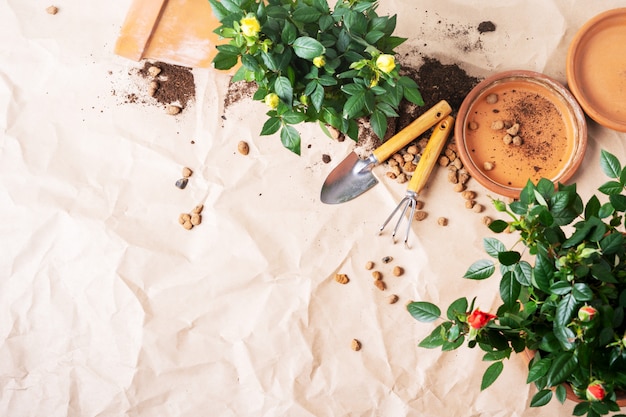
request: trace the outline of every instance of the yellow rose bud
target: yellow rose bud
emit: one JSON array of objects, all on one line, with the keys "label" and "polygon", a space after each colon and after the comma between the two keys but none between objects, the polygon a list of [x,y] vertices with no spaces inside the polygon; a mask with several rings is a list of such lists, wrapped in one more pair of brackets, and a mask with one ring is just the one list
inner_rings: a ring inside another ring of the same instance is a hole
[{"label": "yellow rose bud", "polygon": [[378,56],[376,60],[376,65],[378,69],[385,73],[390,73],[395,67],[395,60],[393,56],[388,54],[383,54]]},{"label": "yellow rose bud", "polygon": [[246,36],[251,37],[256,37],[260,31],[260,24],[256,17],[252,14],[248,14],[246,17],[242,18],[240,22],[241,28],[242,33]]},{"label": "yellow rose bud", "polygon": [[322,54],[322,56],[318,56],[313,59],[313,63],[316,67],[320,68],[324,66],[326,63],[325,58]]},{"label": "yellow rose bud", "polygon": [[266,105],[272,109],[276,109],[277,108],[280,101],[278,95],[274,93],[270,93],[265,96],[264,101]]}]

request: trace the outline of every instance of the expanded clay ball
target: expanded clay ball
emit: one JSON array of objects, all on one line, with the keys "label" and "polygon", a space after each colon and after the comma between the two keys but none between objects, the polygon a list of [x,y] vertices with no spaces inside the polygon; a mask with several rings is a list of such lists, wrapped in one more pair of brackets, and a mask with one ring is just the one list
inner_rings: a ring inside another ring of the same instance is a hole
[{"label": "expanded clay ball", "polygon": [[335,281],[339,283],[340,284],[347,284],[349,281],[349,279],[347,275],[346,274],[336,273],[334,277]]},{"label": "expanded clay ball", "polygon": [[155,77],[157,76],[161,73],[162,69],[156,66],[150,66],[147,71],[150,76]]},{"label": "expanded clay ball", "polygon": [[398,277],[403,275],[404,274],[404,270],[403,268],[399,266],[395,266],[392,272],[394,276]]},{"label": "expanded clay ball", "polygon": [[441,226],[447,226],[448,222],[448,219],[444,217],[439,217],[438,220],[438,224]]},{"label": "expanded clay ball", "polygon": [[374,279],[375,280],[382,280],[383,277],[381,272],[376,270],[372,272],[372,276]]},{"label": "expanded clay ball", "polygon": [[375,287],[379,289],[380,291],[384,291],[386,288],[386,284],[381,280],[375,280],[374,283]]},{"label": "expanded clay ball", "polygon": [[482,219],[482,223],[486,226],[490,226],[493,221],[493,219],[492,218],[488,216],[484,216]]},{"label": "expanded clay ball", "polygon": [[238,152],[243,155],[248,155],[249,153],[249,147],[248,143],[244,141],[240,141],[238,144]]},{"label": "expanded clay ball", "polygon": [[52,5],[48,7],[47,6],[46,11],[47,13],[52,15],[56,15],[58,12],[58,7]]},{"label": "expanded clay ball", "polygon": [[392,294],[387,298],[387,302],[390,304],[395,304],[399,299],[398,295],[394,294]]},{"label": "expanded clay ball", "polygon": [[362,348],[360,341],[359,341],[356,339],[352,339],[351,344],[351,349],[355,351],[357,351],[361,350],[361,346]]},{"label": "expanded clay ball", "polygon": [[175,115],[179,114],[182,110],[183,109],[179,106],[175,105],[168,105],[166,108],[166,113],[169,115]]},{"label": "expanded clay ball", "polygon": [[495,165],[494,163],[490,161],[486,161],[485,163],[484,161],[483,167],[486,171],[490,171],[494,169]]},{"label": "expanded clay ball", "polygon": [[487,95],[485,101],[489,104],[494,104],[498,102],[498,95],[494,93]]},{"label": "expanded clay ball", "polygon": [[368,261],[367,263],[366,261],[365,269],[367,270],[371,270],[373,269],[375,265],[373,261]]},{"label": "expanded clay ball", "polygon": [[420,210],[418,211],[416,211],[414,215],[414,220],[419,221],[425,220],[428,215],[427,212]]},{"label": "expanded clay ball", "polygon": [[493,130],[502,130],[504,127],[504,122],[501,120],[497,120],[492,123],[491,128]]},{"label": "expanded clay ball", "polygon": [[461,183],[457,183],[456,185],[455,183],[454,190],[455,192],[459,192],[460,193],[464,191],[466,187],[465,186],[465,185]]}]

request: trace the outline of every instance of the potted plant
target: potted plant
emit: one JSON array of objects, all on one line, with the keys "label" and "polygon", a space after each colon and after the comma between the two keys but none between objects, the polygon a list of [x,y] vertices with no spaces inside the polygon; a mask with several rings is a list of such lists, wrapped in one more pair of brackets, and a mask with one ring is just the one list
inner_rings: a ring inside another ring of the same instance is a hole
[{"label": "potted plant", "polygon": [[241,64],[231,82],[243,80],[256,83],[258,87],[253,98],[266,103],[270,110],[260,135],[270,135],[279,131],[283,146],[300,155],[300,133],[292,126],[300,123],[318,121],[327,134],[326,126],[331,126],[357,141],[359,118],[368,118],[374,133],[382,140],[387,129],[387,118],[396,116],[401,99],[406,99],[418,105],[424,105],[415,80],[399,74],[399,66],[395,59],[395,48],[407,40],[393,35],[396,24],[396,16],[379,16],[376,12],[378,1],[350,0],[339,0],[331,10],[326,0],[209,0],[214,14],[221,23],[214,31],[229,42],[217,46],[218,52],[213,61],[215,68],[225,70]]},{"label": "potted plant", "polygon": [[[529,356],[527,383],[536,385],[537,390],[530,402],[531,407],[546,405],[554,396],[563,403],[569,397],[579,401],[573,411],[574,415],[600,416],[619,411],[619,405],[626,405],[620,396],[626,389],[626,322],[624,315],[626,304],[626,241],[623,231],[626,218],[626,171],[615,156],[603,149],[600,161],[601,169],[611,179],[597,188],[606,202],[594,195],[584,202],[576,190],[576,185],[556,185],[544,178],[536,184],[528,182],[518,199],[510,203],[494,199],[495,208],[508,216],[506,220],[495,220],[489,227],[494,233],[511,232],[520,236],[513,248],[508,248],[499,240],[493,237],[484,238],[484,249],[491,258],[474,262],[463,277],[479,281],[490,277],[498,270],[500,277],[499,290],[502,303],[493,313],[482,311],[475,306],[475,299],[459,298],[448,307],[445,319],[418,345],[427,348],[440,348],[444,351],[456,349],[466,343],[471,348],[478,347],[484,351],[483,359],[491,362],[483,375],[481,389],[489,387],[502,372],[504,360],[516,353]],[[407,307],[410,314],[419,321],[430,322],[441,319],[441,310],[433,302],[411,302]]]}]

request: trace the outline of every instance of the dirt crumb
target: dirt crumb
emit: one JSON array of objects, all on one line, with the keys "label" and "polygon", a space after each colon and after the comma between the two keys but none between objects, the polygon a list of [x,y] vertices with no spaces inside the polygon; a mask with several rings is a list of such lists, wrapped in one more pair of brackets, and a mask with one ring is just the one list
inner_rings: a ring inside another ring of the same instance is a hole
[{"label": "dirt crumb", "polygon": [[491,21],[484,21],[479,24],[477,28],[480,34],[487,32],[493,32],[497,29],[496,28],[495,24]]}]

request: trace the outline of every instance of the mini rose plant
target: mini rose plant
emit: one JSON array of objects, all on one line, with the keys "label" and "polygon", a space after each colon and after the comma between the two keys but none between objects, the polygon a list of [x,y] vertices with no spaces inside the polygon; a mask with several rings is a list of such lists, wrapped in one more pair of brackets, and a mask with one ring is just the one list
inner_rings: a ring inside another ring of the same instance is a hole
[{"label": "mini rose plant", "polygon": [[[585,203],[576,190],[576,185],[555,184],[543,178],[535,184],[529,181],[517,200],[508,204],[496,199],[492,200],[497,210],[507,216],[507,220],[497,219],[489,227],[495,233],[510,232],[519,234],[518,242],[510,249],[494,237],[484,237],[483,246],[490,258],[474,262],[464,274],[464,279],[483,280],[499,272],[499,297],[502,303],[492,314],[474,308],[475,299],[459,298],[449,306],[442,321],[419,345],[426,348],[440,348],[444,351],[455,349],[466,343],[471,348],[478,347],[484,352],[483,360],[490,362],[482,378],[481,389],[489,387],[502,372],[505,360],[516,352],[530,357],[526,383],[534,384],[537,390],[530,402],[531,407],[546,405],[554,396],[562,403],[569,397],[578,400],[573,415],[593,417],[619,412],[618,397],[626,391],[626,239],[624,233],[626,221],[626,171],[615,156],[603,149],[600,160],[601,169],[610,179],[597,189],[606,201],[593,194]],[[406,308],[412,316],[423,323],[441,320],[441,309],[434,304],[426,301],[411,302]]]},{"label": "mini rose plant", "polygon": [[327,127],[331,126],[354,140],[358,139],[358,118],[368,118],[373,131],[382,140],[386,134],[388,117],[397,117],[401,100],[405,99],[418,105],[424,104],[417,85],[411,77],[400,75],[400,66],[395,58],[395,49],[407,39],[392,35],[396,26],[396,16],[379,16],[376,12],[379,2],[363,0],[338,0],[332,9],[325,0],[209,0],[213,12],[221,25],[214,31],[227,42],[217,46],[218,52],[213,60],[214,68],[227,70],[241,64],[231,81],[235,82],[243,80],[256,83],[257,89],[253,98],[268,105],[267,119],[262,128],[261,135],[270,135],[279,132],[283,146],[300,155],[301,136],[293,126],[303,122],[319,122],[325,132],[330,135]]}]

